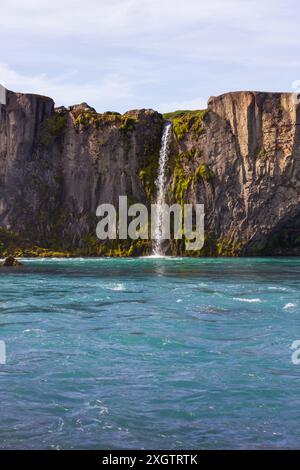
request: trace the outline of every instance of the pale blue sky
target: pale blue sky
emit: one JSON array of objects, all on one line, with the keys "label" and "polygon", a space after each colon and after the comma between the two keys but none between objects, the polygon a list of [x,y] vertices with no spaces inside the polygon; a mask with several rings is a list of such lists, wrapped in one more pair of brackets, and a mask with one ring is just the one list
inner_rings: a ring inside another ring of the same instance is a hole
[{"label": "pale blue sky", "polygon": [[11,0],[1,4],[0,15],[0,83],[15,91],[39,93],[53,97],[57,105],[69,105],[86,101],[100,112],[108,110],[124,111],[135,108],[150,107],[163,112],[178,109],[194,109],[205,107],[208,96],[236,90],[293,91],[292,82],[300,79],[300,21],[299,4],[294,0],[206,0],[25,0]]}]

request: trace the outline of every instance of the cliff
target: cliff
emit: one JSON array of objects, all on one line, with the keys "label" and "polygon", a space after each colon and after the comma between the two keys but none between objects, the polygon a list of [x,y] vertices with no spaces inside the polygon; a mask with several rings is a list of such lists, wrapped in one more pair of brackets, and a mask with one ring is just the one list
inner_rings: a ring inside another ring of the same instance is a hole
[{"label": "cliff", "polygon": [[[149,204],[155,200],[155,180],[157,173],[160,144],[164,121],[163,116],[152,110],[134,110],[121,115],[117,113],[99,114],[85,103],[67,108],[55,108],[51,98],[7,92],[6,103],[0,106],[0,253],[48,255],[54,252],[89,255],[136,255],[150,252],[151,241],[101,243],[95,236],[96,208],[100,203],[118,203],[118,195],[128,195],[129,201]],[[234,92],[210,98],[207,110],[178,112],[164,116],[173,121],[173,135],[168,167],[167,202],[204,202],[206,239],[204,248],[196,255],[300,254],[300,161],[299,106],[295,106],[293,93]],[[182,242],[172,242],[166,248],[169,253],[185,254]]]}]

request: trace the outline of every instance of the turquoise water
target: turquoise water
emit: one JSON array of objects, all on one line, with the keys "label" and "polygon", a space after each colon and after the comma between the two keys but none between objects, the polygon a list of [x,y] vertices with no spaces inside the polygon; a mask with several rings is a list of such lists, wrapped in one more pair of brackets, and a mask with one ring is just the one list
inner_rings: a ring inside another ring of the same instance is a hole
[{"label": "turquoise water", "polygon": [[0,339],[7,343],[7,364],[0,366],[0,448],[112,449],[116,448],[201,449],[228,448],[295,448],[300,446],[300,367],[291,362],[291,343],[300,338],[300,259],[144,259],[24,260],[24,267],[0,269]]}]

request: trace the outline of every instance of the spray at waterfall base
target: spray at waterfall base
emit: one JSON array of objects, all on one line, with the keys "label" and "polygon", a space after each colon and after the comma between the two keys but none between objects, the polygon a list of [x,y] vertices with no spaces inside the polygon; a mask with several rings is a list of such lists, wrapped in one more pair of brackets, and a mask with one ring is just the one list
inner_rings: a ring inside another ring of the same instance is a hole
[{"label": "spray at waterfall base", "polygon": [[170,206],[166,204],[152,204],[150,211],[150,220],[148,208],[143,204],[138,203],[128,206],[127,196],[120,196],[118,210],[111,204],[101,204],[97,209],[96,216],[100,218],[96,228],[96,234],[99,240],[128,240],[126,239],[136,240],[140,239],[144,240],[153,239],[153,253],[157,255],[164,255],[163,242],[166,240],[180,240],[184,239],[186,250],[200,250],[204,244],[204,204],[184,204],[183,207],[179,204],[174,204]]}]

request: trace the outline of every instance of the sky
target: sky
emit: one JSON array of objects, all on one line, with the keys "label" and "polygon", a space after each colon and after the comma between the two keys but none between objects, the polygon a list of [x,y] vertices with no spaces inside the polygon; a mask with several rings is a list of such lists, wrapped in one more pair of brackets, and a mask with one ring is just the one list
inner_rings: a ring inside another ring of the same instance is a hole
[{"label": "sky", "polygon": [[82,0],[10,0],[0,2],[0,83],[14,91],[42,94],[53,98],[57,106],[86,102],[99,112],[110,111],[124,112],[130,109],[151,108],[164,112],[180,109],[205,109],[208,97],[231,91],[244,90],[275,91],[296,91],[292,88],[300,77],[300,9],[295,0]]}]

